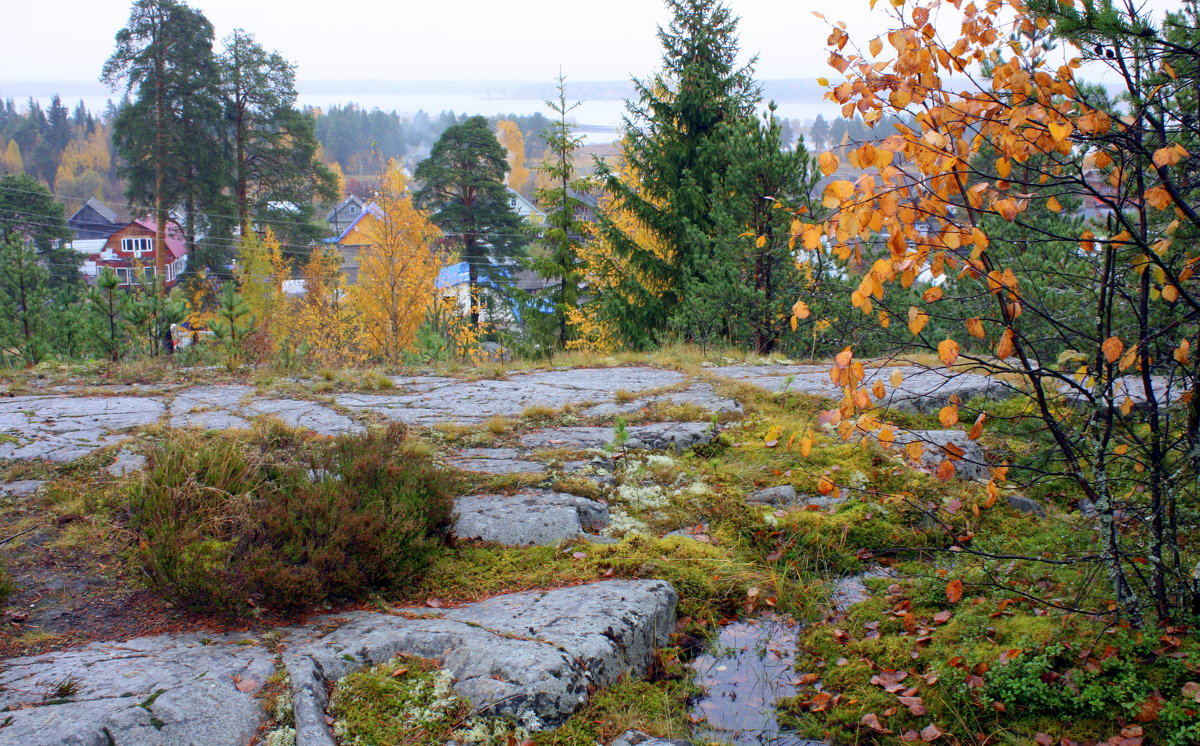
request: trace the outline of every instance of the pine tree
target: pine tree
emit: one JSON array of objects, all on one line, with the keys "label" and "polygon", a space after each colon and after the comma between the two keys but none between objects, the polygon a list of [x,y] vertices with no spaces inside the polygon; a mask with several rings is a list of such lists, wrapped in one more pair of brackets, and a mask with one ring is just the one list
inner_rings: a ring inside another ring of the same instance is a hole
[{"label": "pine tree", "polygon": [[124,351],[127,333],[126,314],[129,294],[120,289],[120,281],[115,273],[106,266],[98,276],[95,286],[89,289],[86,299],[86,304],[89,332],[105,357],[111,362],[117,362]]},{"label": "pine tree", "polygon": [[295,83],[295,67],[277,52],[269,52],[248,32],[238,29],[224,40],[224,50],[219,59],[221,84],[233,153],[232,189],[243,234],[249,231],[255,217],[269,217],[277,225],[284,221],[293,225],[285,239],[298,241],[317,237],[304,229],[312,219],[314,199],[334,200],[338,195],[336,178],[318,157],[319,147],[311,114],[298,110]]},{"label": "pine tree", "polygon": [[546,213],[543,241],[549,248],[549,254],[534,258],[533,267],[541,276],[561,280],[556,294],[554,311],[557,341],[560,348],[566,348],[572,337],[569,319],[579,305],[580,253],[583,240],[589,226],[579,217],[586,206],[576,195],[591,188],[589,183],[575,178],[574,153],[582,144],[582,139],[574,134],[566,116],[581,103],[567,104],[565,76],[560,75],[557,81],[558,98],[545,102],[557,116],[552,126],[543,135],[546,145],[546,159],[539,170],[539,175],[546,178],[547,186],[538,190],[535,196],[539,205]]},{"label": "pine tree", "polygon": [[10,235],[0,243],[0,348],[16,349],[26,364],[33,365],[41,361],[48,352],[48,271],[38,262],[38,254],[32,245],[17,235]]},{"label": "pine tree", "polygon": [[433,148],[429,157],[418,166],[414,178],[423,185],[413,198],[416,207],[432,211],[432,221],[454,239],[461,251],[461,257],[468,265],[472,325],[478,326],[486,285],[493,292],[504,288],[519,256],[527,241],[522,220],[511,204],[504,181],[509,168],[504,151],[484,117],[476,116],[446,129]]},{"label": "pine tree", "polygon": [[39,259],[49,271],[49,281],[52,287],[80,283],[80,276],[78,269],[79,255],[70,249],[62,246],[62,242],[70,239],[73,235],[67,225],[63,205],[57,201],[46,187],[30,175],[21,174],[0,177],[0,241],[15,236],[28,240],[36,250]]},{"label": "pine tree", "polygon": [[222,113],[218,94],[212,25],[200,12],[176,0],[135,0],[127,25],[116,34],[116,48],[104,66],[102,79],[113,88],[121,87],[134,98],[119,109],[113,125],[114,145],[122,160],[121,173],[128,181],[127,196],[130,202],[153,205],[157,228],[154,266],[158,275],[166,275],[165,228],[168,208],[183,202],[187,213],[185,232],[191,242],[195,234],[194,216],[198,207],[210,207],[219,200],[229,170],[221,143]]},{"label": "pine tree", "polygon": [[673,16],[670,26],[658,32],[664,50],[662,70],[647,80],[635,81],[638,99],[630,102],[625,124],[627,139],[625,154],[630,169],[638,175],[639,192],[607,170],[600,170],[619,208],[630,211],[639,223],[646,225],[669,248],[670,264],[622,234],[612,219],[602,216],[599,229],[607,242],[641,272],[667,289],[659,298],[647,295],[649,319],[641,338],[628,341],[638,347],[660,339],[671,323],[684,323],[684,336],[694,336],[678,312],[696,285],[711,281],[713,255],[728,237],[731,225],[718,225],[715,201],[723,199],[718,187],[722,175],[732,164],[722,159],[720,141],[728,134],[721,125],[752,119],[762,93],[752,77],[752,64],[738,68],[737,20],[727,6],[714,0],[667,0]]},{"label": "pine tree", "polygon": [[226,283],[219,297],[215,316],[210,323],[210,327],[221,346],[227,369],[233,372],[240,365],[244,355],[246,341],[256,328],[257,322],[248,305],[238,291],[235,283]]}]

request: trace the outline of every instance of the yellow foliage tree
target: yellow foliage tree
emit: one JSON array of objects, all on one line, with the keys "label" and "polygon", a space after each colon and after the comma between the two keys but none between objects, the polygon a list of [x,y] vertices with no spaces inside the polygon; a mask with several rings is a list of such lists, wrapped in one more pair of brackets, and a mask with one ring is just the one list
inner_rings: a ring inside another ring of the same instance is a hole
[{"label": "yellow foliage tree", "polygon": [[22,174],[25,172],[23,159],[18,143],[12,139],[4,150],[0,162],[4,171],[10,174]]},{"label": "yellow foliage tree", "polygon": [[526,155],[524,137],[518,125],[510,120],[500,120],[497,124],[497,138],[506,151],[510,170],[508,177],[508,186],[521,193],[529,184],[530,172],[526,165]]},{"label": "yellow foliage tree", "polygon": [[400,363],[402,352],[410,346],[434,298],[436,279],[443,262],[434,251],[434,242],[443,234],[430,220],[427,213],[414,207],[405,175],[394,159],[385,174],[382,191],[376,197],[373,213],[365,232],[368,244],[361,254],[358,283],[350,289],[350,302],[358,315],[364,336],[362,343],[367,352],[392,364]]},{"label": "yellow foliage tree", "polygon": [[255,319],[260,320],[255,332],[260,354],[264,354],[273,349],[280,337],[286,333],[286,319],[288,315],[288,300],[283,291],[283,283],[291,274],[283,255],[281,245],[273,231],[268,229],[262,236],[252,232],[240,239],[235,274],[241,295]]},{"label": "yellow foliage tree", "polygon": [[359,364],[366,358],[360,343],[363,337],[360,318],[348,300],[340,268],[341,258],[337,250],[326,247],[314,247],[302,271],[305,290],[303,296],[292,304],[285,334],[280,340],[288,357],[305,356],[312,363],[327,367]]}]

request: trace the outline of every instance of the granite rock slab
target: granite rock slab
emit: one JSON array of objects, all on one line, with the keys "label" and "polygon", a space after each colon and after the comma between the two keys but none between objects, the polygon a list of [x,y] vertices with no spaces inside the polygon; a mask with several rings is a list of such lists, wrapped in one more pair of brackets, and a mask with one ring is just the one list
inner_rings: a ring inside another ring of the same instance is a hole
[{"label": "granite rock slab", "polygon": [[607,506],[594,500],[570,494],[541,490],[525,490],[512,495],[470,495],[457,498],[455,502],[455,522],[453,533],[461,539],[472,539],[516,546],[533,545],[552,545],[585,533],[600,531],[610,523]]},{"label": "granite rock slab", "polygon": [[[292,679],[298,743],[308,746],[333,746],[334,741],[325,717],[329,686],[361,667],[383,663],[400,654],[436,659],[454,677],[454,689],[484,714],[508,716],[534,731],[555,727],[586,703],[590,689],[608,687],[625,674],[643,676],[656,648],[666,643],[674,628],[677,593],[664,581],[605,581],[552,591],[511,594],[425,616],[362,612],[323,620],[293,633],[282,659]],[[339,622],[333,631],[321,631]]]},{"label": "granite rock slab", "polygon": [[118,431],[153,424],[164,414],[165,408],[160,399],[147,397],[116,396],[110,397],[24,396],[0,400],[0,433],[10,437],[0,439],[0,459],[45,460],[57,462],[69,462],[87,455],[100,448],[115,444],[124,438]]},{"label": "granite rock slab", "polygon": [[[710,423],[682,422],[661,422],[627,427],[628,438],[623,447],[634,449],[683,451],[690,447],[710,442],[717,434]],[[532,448],[582,450],[601,449],[614,444],[614,429],[603,427],[561,427],[532,431],[521,438],[522,445]]]},{"label": "granite rock slab", "polygon": [[547,467],[542,463],[525,459],[521,451],[509,448],[475,448],[460,450],[445,461],[448,465],[466,471],[494,474],[544,473]]}]

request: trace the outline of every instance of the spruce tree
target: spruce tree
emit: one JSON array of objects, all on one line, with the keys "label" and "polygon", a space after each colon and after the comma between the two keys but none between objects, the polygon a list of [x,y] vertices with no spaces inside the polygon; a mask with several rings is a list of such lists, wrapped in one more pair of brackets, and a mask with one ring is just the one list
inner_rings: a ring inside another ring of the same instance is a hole
[{"label": "spruce tree", "polygon": [[505,287],[527,240],[522,220],[511,204],[504,180],[509,168],[504,152],[485,117],[476,116],[446,129],[434,146],[429,157],[418,166],[414,178],[423,186],[414,196],[414,205],[432,213],[431,219],[460,248],[462,261],[468,263],[472,324],[478,326],[485,285],[494,291]]},{"label": "spruce tree", "polygon": [[535,196],[539,205],[546,213],[543,241],[549,248],[548,254],[534,259],[533,268],[544,277],[561,279],[556,293],[554,314],[558,347],[565,348],[570,338],[569,316],[579,303],[579,254],[587,224],[579,217],[586,206],[576,195],[588,188],[588,184],[575,178],[574,153],[582,145],[582,138],[574,135],[566,116],[580,104],[567,104],[565,77],[560,75],[557,81],[558,98],[545,102],[558,117],[543,135],[546,145],[546,159],[540,170],[549,180],[550,185],[537,191]]},{"label": "spruce tree", "polygon": [[724,272],[713,264],[714,254],[735,228],[721,219],[716,203],[724,199],[718,188],[723,174],[732,164],[722,159],[725,125],[752,119],[762,93],[752,77],[752,64],[738,67],[737,20],[727,6],[714,0],[667,0],[674,19],[658,33],[664,51],[662,70],[645,80],[635,80],[637,99],[628,103],[624,157],[637,180],[637,187],[601,168],[618,208],[629,211],[670,249],[669,261],[638,245],[611,220],[602,215],[599,230],[619,254],[667,291],[658,296],[649,292],[630,301],[641,306],[641,338],[625,340],[639,347],[659,340],[671,323],[682,323],[685,336],[694,337],[697,330],[687,328],[679,308],[698,285],[717,280],[709,275]]},{"label": "spruce tree", "polygon": [[127,323],[125,319],[129,295],[120,288],[120,280],[110,268],[104,267],[98,276],[95,286],[89,289],[86,299],[89,333],[104,356],[111,362],[117,362],[124,350],[127,333]]}]

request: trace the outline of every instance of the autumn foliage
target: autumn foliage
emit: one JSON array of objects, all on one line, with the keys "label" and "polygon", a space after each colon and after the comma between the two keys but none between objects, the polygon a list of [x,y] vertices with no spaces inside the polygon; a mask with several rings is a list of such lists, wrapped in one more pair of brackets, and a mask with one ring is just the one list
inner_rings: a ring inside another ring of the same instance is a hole
[{"label": "autumn foliage", "polygon": [[[1137,622],[1148,608],[1162,620],[1191,605],[1197,590],[1182,537],[1194,499],[1200,404],[1195,400],[1198,293],[1194,275],[1200,256],[1192,237],[1200,227],[1194,180],[1194,130],[1179,113],[1197,69],[1196,49],[1169,39],[1171,32],[1125,11],[1076,11],[1076,2],[893,2],[894,28],[876,38],[855,40],[844,24],[830,24],[830,64],[844,79],[829,83],[828,98],[870,125],[896,116],[909,118],[884,140],[849,148],[844,160],[861,175],[830,181],[821,196],[830,218],[816,221],[797,214],[792,240],[803,251],[833,257],[857,280],[848,300],[859,313],[886,328],[894,319],[907,321],[901,348],[929,351],[943,364],[993,374],[1019,374],[1021,390],[1059,452],[1050,467],[1015,466],[1008,476],[1019,481],[1060,475],[1070,480],[1102,518],[1101,545],[1096,557],[1112,582],[1113,602],[1102,610],[1116,611]],[[838,358],[832,375],[846,393],[834,419],[844,437],[889,431],[884,417],[863,387],[864,373],[849,347]],[[1066,204],[1094,206],[1101,216],[1085,230],[1068,235],[1037,215],[1059,215]],[[1131,104],[1117,105],[1104,91],[1081,81],[1081,73],[1106,65],[1117,75]],[[1041,42],[1052,32],[1077,57],[1052,65]],[[938,415],[944,428],[958,424],[962,402],[953,402]],[[826,176],[846,165],[834,152],[818,158]],[[1051,244],[1069,248],[1055,263],[1044,260]],[[952,453],[938,470],[940,478],[954,474]],[[960,17],[958,33],[947,33],[947,13]],[[924,288],[918,303],[893,300]],[[985,423],[977,418],[970,435],[979,438]]]}]

